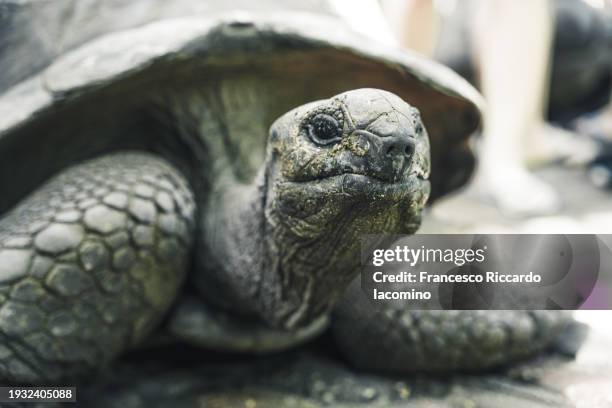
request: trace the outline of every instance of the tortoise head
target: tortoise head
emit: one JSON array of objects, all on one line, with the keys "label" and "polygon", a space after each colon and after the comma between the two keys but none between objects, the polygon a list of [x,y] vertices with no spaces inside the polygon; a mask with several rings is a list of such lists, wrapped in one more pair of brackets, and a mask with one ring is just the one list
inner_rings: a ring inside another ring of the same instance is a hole
[{"label": "tortoise head", "polygon": [[[274,196],[273,202],[279,214],[294,221],[290,225],[299,230],[299,221],[323,227],[332,219],[351,214],[358,218],[377,215],[383,210],[388,222],[384,228],[372,228],[368,233],[414,232],[418,226],[418,216],[428,197],[430,164],[428,137],[418,111],[395,95],[385,91],[374,89],[360,89],[343,93],[327,100],[310,103],[287,113],[272,125],[269,146],[273,159],[267,162],[273,166],[267,173]],[[392,214],[393,207],[399,210]]]},{"label": "tortoise head", "polygon": [[[414,233],[420,224],[420,214],[430,192],[428,177],[430,169],[428,136],[417,110],[392,93],[375,89],[359,89],[299,107],[284,115],[271,126],[266,173],[266,201],[265,216],[275,241],[282,254],[273,254],[269,258],[280,259],[280,268],[294,278],[287,288],[286,299],[295,298],[293,310],[285,316],[289,326],[303,319],[308,320],[325,312],[359,270],[360,237],[367,234]],[[305,280],[301,285],[294,282],[300,279]]]}]

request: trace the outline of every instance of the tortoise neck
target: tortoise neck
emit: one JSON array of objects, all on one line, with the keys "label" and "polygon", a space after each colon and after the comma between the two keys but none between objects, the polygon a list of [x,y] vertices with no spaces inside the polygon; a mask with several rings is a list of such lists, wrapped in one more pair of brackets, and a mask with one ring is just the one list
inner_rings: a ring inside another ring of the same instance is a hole
[{"label": "tortoise neck", "polygon": [[198,196],[199,222],[193,275],[196,287],[206,299],[217,306],[247,315],[256,315],[256,306],[253,302],[254,281],[260,275],[262,255],[264,193],[261,189],[264,176],[263,167],[268,133],[266,104],[261,102],[262,96],[252,83],[236,83],[231,81],[211,84],[177,94],[175,98],[166,98],[163,103],[170,106],[180,137],[203,151],[204,160],[198,160],[201,167],[197,175],[205,187]]},{"label": "tortoise neck", "polygon": [[197,288],[207,300],[219,307],[245,315],[258,316],[259,308],[256,302],[258,288],[257,283],[264,267],[265,251],[264,245],[265,237],[265,222],[264,217],[265,193],[258,182],[248,185],[234,182],[221,191],[217,191],[209,196],[206,208],[201,212],[199,230],[196,246],[194,280]]},{"label": "tortoise neck", "polygon": [[233,80],[220,81],[195,87],[187,91],[182,90],[173,97],[166,98],[162,103],[169,105],[179,126],[178,130],[181,137],[190,139],[190,143],[201,144],[206,152],[207,159],[202,164],[202,172],[213,192],[223,191],[235,184],[252,184],[265,159],[265,148],[268,131],[268,106],[262,99],[261,92],[253,81],[242,82]]}]

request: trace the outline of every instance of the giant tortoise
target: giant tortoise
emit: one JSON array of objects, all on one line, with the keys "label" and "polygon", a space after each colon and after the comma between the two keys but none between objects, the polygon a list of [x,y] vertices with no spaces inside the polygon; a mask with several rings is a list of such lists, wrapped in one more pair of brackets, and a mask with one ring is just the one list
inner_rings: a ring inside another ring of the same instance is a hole
[{"label": "giant tortoise", "polygon": [[[510,362],[545,348],[560,328],[562,319],[546,312],[390,311],[361,300],[358,283],[346,290],[359,272],[360,236],[373,233],[412,234],[417,230],[424,205],[465,184],[475,164],[469,139],[479,126],[481,101],[472,87],[448,69],[416,55],[379,44],[352,31],[334,16],[282,6],[267,8],[246,2],[240,9],[217,2],[214,12],[191,12],[195,2],[180,2],[184,13],[165,19],[160,1],[154,18],[120,24],[129,14],[113,2],[99,0],[92,3],[118,8],[108,29],[86,30],[87,38],[53,57],[25,79],[11,81],[0,99],[0,380],[16,383],[46,384],[87,379],[121,354],[148,342],[182,341],[208,349],[237,353],[262,353],[283,350],[312,339],[331,325],[339,350],[359,369],[393,372],[479,370]],[[1,58],[26,58],[22,48],[15,56],[5,47]],[[11,38],[28,38],[26,32]],[[13,29],[33,29],[28,24]]]}]

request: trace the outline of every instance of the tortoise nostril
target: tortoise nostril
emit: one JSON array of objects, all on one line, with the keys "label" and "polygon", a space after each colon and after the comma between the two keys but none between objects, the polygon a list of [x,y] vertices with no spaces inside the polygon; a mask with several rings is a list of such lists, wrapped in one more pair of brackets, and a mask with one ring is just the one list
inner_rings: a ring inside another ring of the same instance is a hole
[{"label": "tortoise nostril", "polygon": [[395,155],[399,156],[403,155],[410,159],[414,153],[414,146],[411,142],[398,141],[393,142],[395,143],[391,143],[387,146],[386,146],[384,151],[387,156]]},{"label": "tortoise nostril", "polygon": [[409,158],[411,157],[414,152],[414,146],[410,144],[407,144],[404,150],[404,154]]}]

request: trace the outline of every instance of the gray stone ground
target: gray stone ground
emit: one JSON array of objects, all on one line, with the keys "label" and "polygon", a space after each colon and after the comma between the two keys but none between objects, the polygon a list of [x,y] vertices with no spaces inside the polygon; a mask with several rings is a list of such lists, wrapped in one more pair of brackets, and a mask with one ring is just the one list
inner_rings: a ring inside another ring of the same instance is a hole
[{"label": "gray stone ground", "polygon": [[213,361],[195,351],[183,349],[183,357],[166,354],[162,360],[145,362],[140,358],[120,364],[113,374],[109,373],[105,384],[87,390],[81,389],[79,406],[107,408],[175,407],[180,408],[219,407],[297,407],[301,408],[330,407],[394,407],[403,408],[450,407],[465,408],[488,407],[612,407],[612,355],[609,348],[612,337],[591,329],[575,359],[567,356],[584,333],[584,326],[576,325],[565,335],[565,344],[559,345],[557,351],[494,373],[479,375],[457,375],[446,378],[435,378],[420,376],[386,377],[354,372],[341,361],[314,347],[270,357]]},{"label": "gray stone ground", "polygon": [[460,193],[438,202],[430,211],[419,231],[421,233],[589,233],[612,234],[612,191],[606,191],[595,188],[589,181],[585,171],[581,168],[567,168],[559,166],[550,166],[537,171],[538,176],[557,188],[563,202],[563,209],[556,214],[526,218],[515,218],[502,214],[496,207],[477,197],[476,189],[470,186]]}]

